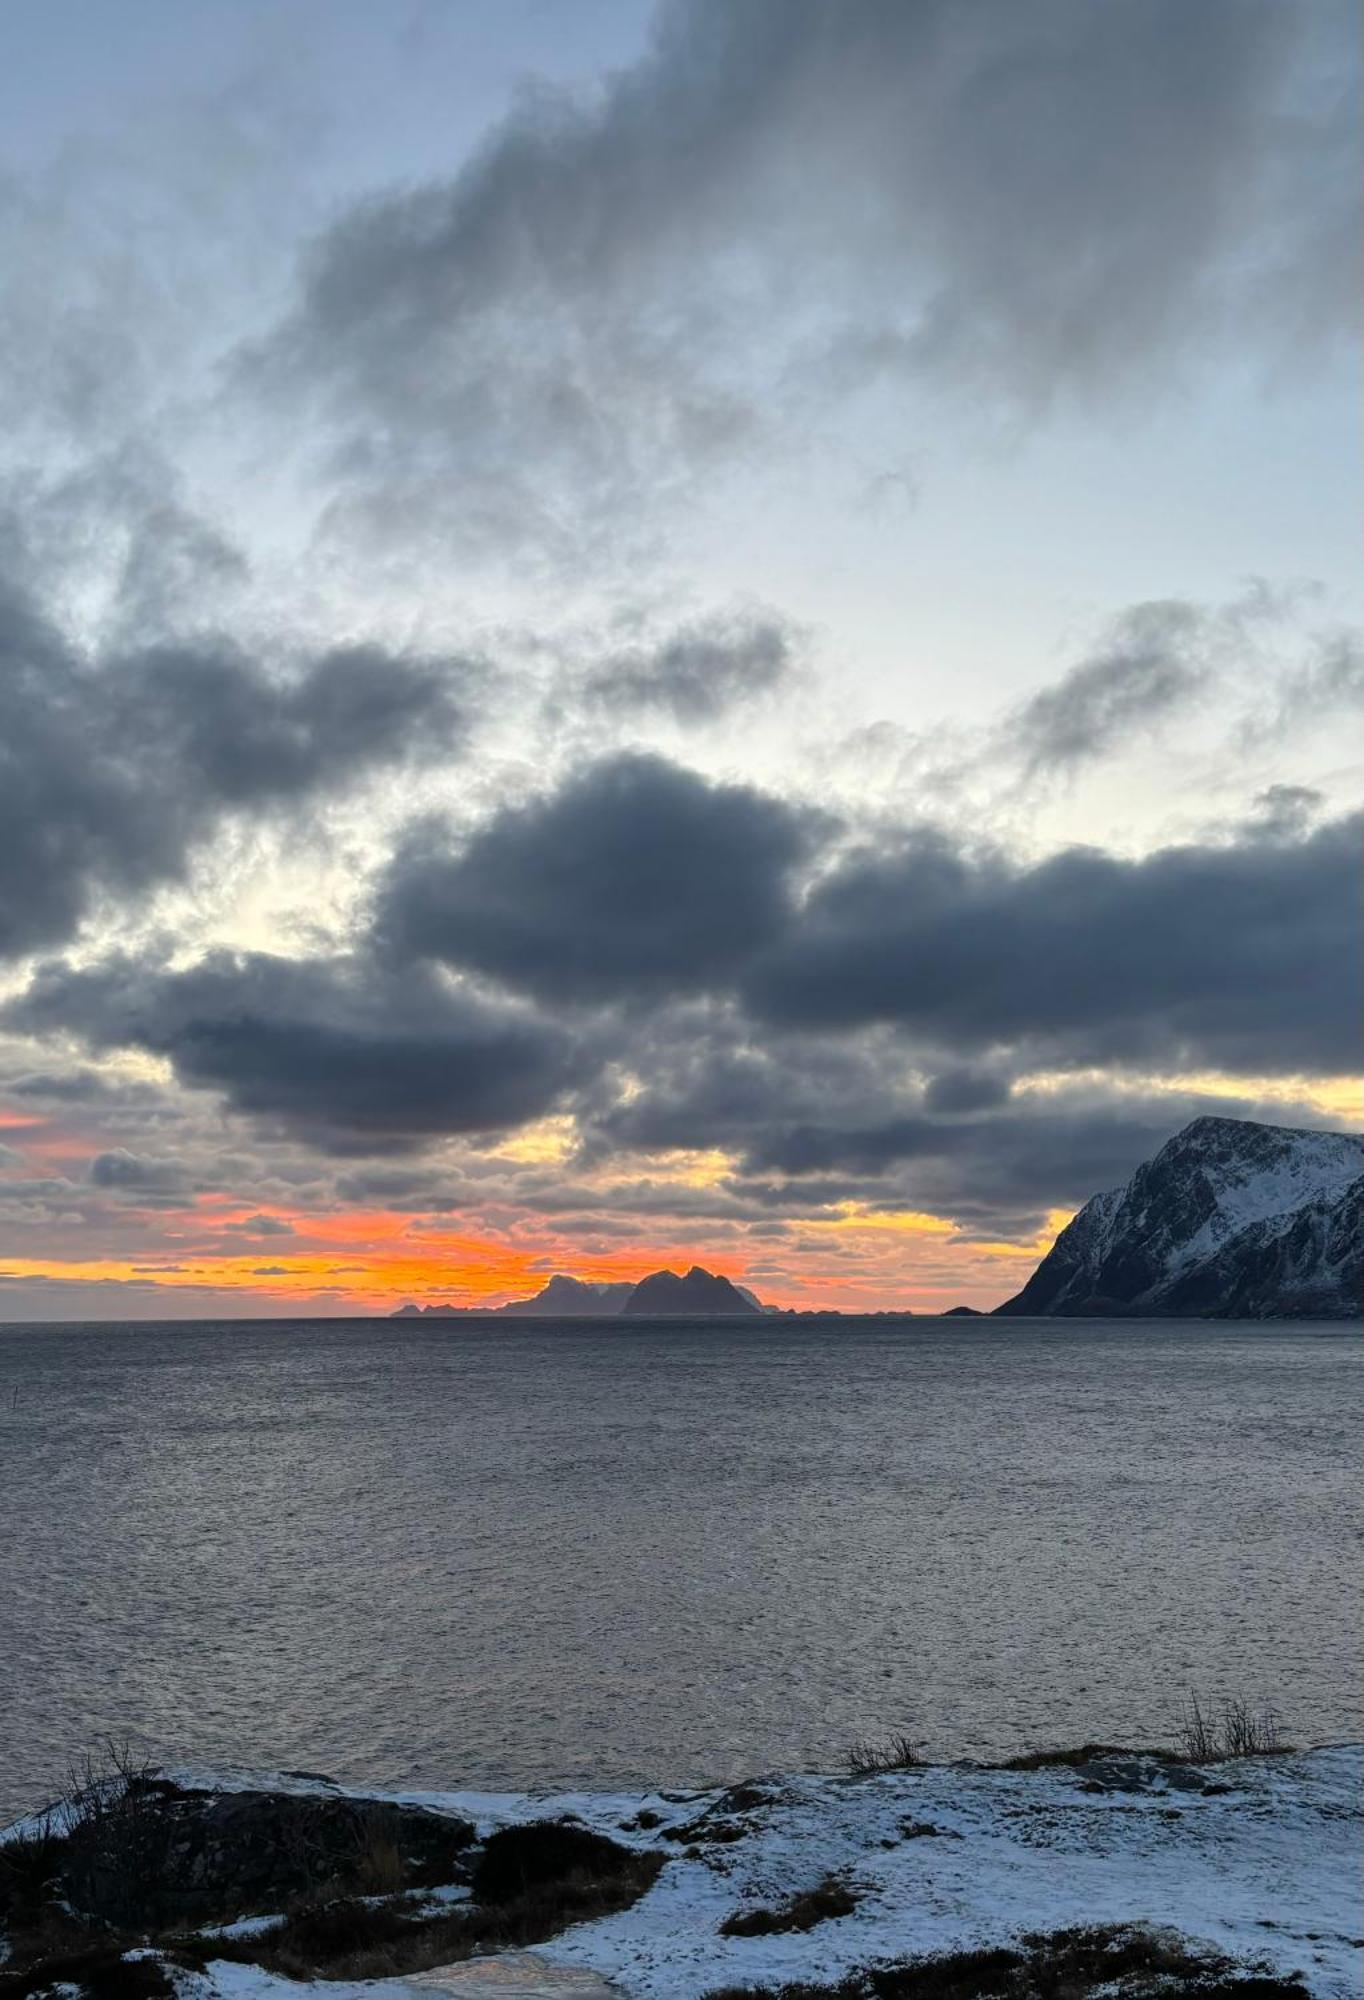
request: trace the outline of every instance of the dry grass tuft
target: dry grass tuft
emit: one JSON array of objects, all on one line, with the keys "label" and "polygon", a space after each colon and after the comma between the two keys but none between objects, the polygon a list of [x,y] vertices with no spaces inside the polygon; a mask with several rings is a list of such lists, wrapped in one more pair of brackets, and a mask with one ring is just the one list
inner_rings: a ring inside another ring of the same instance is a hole
[{"label": "dry grass tuft", "polygon": [[925,1746],[904,1733],[896,1733],[881,1741],[861,1740],[850,1745],[845,1757],[850,1775],[857,1777],[921,1767],[925,1761],[920,1753]]},{"label": "dry grass tuft", "polygon": [[790,1932],[807,1932],[822,1922],[851,1914],[860,1899],[846,1881],[830,1874],[813,1888],[797,1894],[776,1908],[752,1907],[734,1912],[719,1925],[719,1934],[730,1937],[759,1936]]},{"label": "dry grass tuft", "polygon": [[[558,1846],[541,1838],[523,1845],[503,1841],[474,1904],[429,1914],[393,1902],[374,1904],[346,1898],[297,1911],[279,1926],[259,1936],[224,1941],[214,1955],[256,1965],[293,1979],[360,1980],[398,1976],[488,1953],[545,1943],[572,1925],[626,1909],[652,1885],[663,1863],[660,1854],[634,1852],[584,1829],[557,1827]],[[586,1846],[562,1840],[565,1833],[580,1834],[592,1844],[593,1867],[581,1865]],[[513,1836],[532,1831],[525,1827],[504,1829]],[[578,1856],[577,1865],[564,1859],[572,1851]]]},{"label": "dry grass tuft", "polygon": [[1189,1693],[1178,1732],[1183,1755],[1192,1763],[1222,1762],[1233,1758],[1286,1754],[1290,1747],[1284,1741],[1280,1717],[1269,1703],[1255,1708],[1242,1699],[1224,1699],[1218,1707],[1203,1707],[1195,1693]]}]

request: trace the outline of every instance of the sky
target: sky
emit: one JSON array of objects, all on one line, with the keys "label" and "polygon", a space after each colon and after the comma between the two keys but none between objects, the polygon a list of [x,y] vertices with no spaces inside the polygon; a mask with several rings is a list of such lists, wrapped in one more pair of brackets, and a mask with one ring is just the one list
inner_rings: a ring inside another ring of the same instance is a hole
[{"label": "sky", "polygon": [[702,1261],[780,1305],[931,1310],[1011,1295],[1074,1210],[1203,1112],[1304,1126],[1359,1125],[1359,840],[1364,770],[1356,297],[1358,18],[1330,0],[662,0],[122,0],[9,0],[0,40],[0,1318],[91,1319],[386,1312],[404,1301],[492,1304],[535,1291],[552,1271],[615,1279]]}]

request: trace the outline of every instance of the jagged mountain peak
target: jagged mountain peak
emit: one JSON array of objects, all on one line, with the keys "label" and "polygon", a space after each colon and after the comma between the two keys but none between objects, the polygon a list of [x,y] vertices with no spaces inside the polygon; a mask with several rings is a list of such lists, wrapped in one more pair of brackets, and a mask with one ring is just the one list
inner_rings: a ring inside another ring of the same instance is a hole
[{"label": "jagged mountain peak", "polygon": [[[560,1272],[549,1277],[541,1291],[532,1297],[509,1302],[490,1311],[497,1317],[600,1318],[616,1315],[671,1316],[743,1316],[770,1312],[751,1290],[694,1264],[682,1277],[670,1270],[657,1271],[636,1283],[629,1280],[586,1280]],[[407,1302],[390,1316],[397,1318],[440,1316],[484,1316],[484,1311],[445,1304],[419,1306]]]},{"label": "jagged mountain peak", "polygon": [[639,1282],[621,1309],[625,1315],[656,1316],[747,1316],[764,1310],[753,1295],[735,1286],[729,1279],[694,1265],[681,1277],[669,1270],[657,1271]]},{"label": "jagged mountain peak", "polygon": [[1221,1315],[1346,1314],[1357,1311],[1363,1253],[1357,1221],[1364,1164],[1364,1136],[1336,1131],[1271,1126],[1253,1121],[1205,1115],[1189,1123],[1138,1169],[1126,1186],[1092,1197],[1063,1232],[1021,1293],[998,1309],[1004,1313],[1208,1313]]}]

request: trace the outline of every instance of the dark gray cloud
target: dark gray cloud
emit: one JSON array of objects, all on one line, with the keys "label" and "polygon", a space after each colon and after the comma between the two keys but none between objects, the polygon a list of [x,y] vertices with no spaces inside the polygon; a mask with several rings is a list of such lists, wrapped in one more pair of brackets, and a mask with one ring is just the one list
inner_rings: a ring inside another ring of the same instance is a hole
[{"label": "dark gray cloud", "polygon": [[441,827],[427,827],[398,852],[380,886],[375,927],[385,949],[402,956],[441,959],[553,1001],[606,1001],[705,988],[732,979],[756,950],[779,937],[788,920],[790,876],[812,851],[821,824],[818,815],[743,786],[712,783],[659,757],[628,754],[595,764],[554,792],[497,813],[458,850]]},{"label": "dark gray cloud", "polygon": [[[715,1214],[739,1220],[773,1212],[789,1216],[826,1214],[853,1200],[870,1212],[911,1208],[951,1217],[980,1235],[1030,1236],[1052,1208],[1077,1205],[1098,1189],[1121,1182],[1177,1128],[1204,1111],[1313,1125],[1321,1119],[1310,1107],[1232,1098],[1084,1080],[984,1099],[971,1109],[920,1083],[886,1031],[864,1031],[836,1043],[826,1037],[792,1036],[757,1045],[732,1018],[691,1018],[656,1034],[632,1095],[600,1107],[591,1127],[601,1157],[718,1146],[736,1156],[734,1174],[700,1189],[626,1187],[595,1198],[598,1207]],[[592,1207],[592,1195],[567,1183],[554,1190],[526,1189],[532,1205],[553,1202],[556,1193],[577,1210]]]},{"label": "dark gray cloud", "polygon": [[223,636],[89,656],[11,579],[0,577],[0,956],[22,954],[70,938],[100,897],[133,894],[180,875],[193,851],[230,812],[262,813],[299,805],[331,787],[409,758],[448,754],[464,732],[472,667],[365,646],[334,647],[273,671]]},{"label": "dark gray cloud", "polygon": [[1326,803],[1323,794],[1314,787],[1279,783],[1270,786],[1255,798],[1251,815],[1243,825],[1244,835],[1251,837],[1257,836],[1276,842],[1303,837]]},{"label": "dark gray cloud", "polygon": [[1009,1078],[992,1071],[968,1067],[952,1067],[932,1076],[925,1087],[924,1102],[926,1110],[937,1115],[975,1112],[996,1107],[1008,1101],[1012,1086]]},{"label": "dark gray cloud", "polygon": [[1073,768],[1120,746],[1133,736],[1146,733],[1207,684],[1212,670],[1204,654],[1207,620],[1201,609],[1180,599],[1132,606],[1118,619],[1102,646],[1028,701],[1018,712],[1008,732],[1012,745],[1031,771]]},{"label": "dark gray cloud", "polygon": [[[16,1034],[71,1037],[95,1053],[133,1047],[166,1058],[180,1084],[212,1092],[271,1134],[337,1153],[391,1153],[459,1134],[497,1134],[560,1107],[577,1113],[581,1147],[567,1174],[533,1174],[481,1156],[372,1183],[373,1195],[415,1209],[492,1201],[510,1174],[522,1201],[563,1212],[551,1183],[630,1155],[720,1147],[741,1162],[730,1218],[771,1204],[757,1188],[818,1179],[957,1214],[974,1186],[992,1214],[1018,1212],[1029,1153],[1057,1152],[1043,1207],[1079,1196],[1105,1159],[1119,1163],[1174,1117],[1168,1096],[1050,1099],[1013,1082],[1030,1069],[1114,1066],[1163,1072],[1213,1066],[1247,1076],[1351,1071],[1359,1053],[1358,819],[1309,827],[1301,811],[1271,812],[1220,839],[1162,849],[1136,860],[1081,848],[1027,865],[922,828],[886,848],[838,851],[839,827],[742,787],[715,785],[660,759],[630,756],[595,765],[553,792],[500,810],[457,849],[432,830],[399,854],[380,886],[374,934],[353,956],[312,961],[216,954],[181,972],[126,956],[81,969],[49,963],[4,1014]],[[130,1119],[91,1179],[154,1196],[160,1110],[88,1086],[69,1100]],[[208,1160],[202,1133],[177,1158]],[[1060,1159],[1069,1144],[1075,1181],[1062,1183]],[[494,997],[500,984],[537,1003]],[[251,1185],[235,1165],[226,1184]]]},{"label": "dark gray cloud", "polygon": [[90,1162],[89,1177],[92,1186],[110,1191],[163,1196],[187,1194],[192,1186],[191,1178],[178,1162],[140,1157],[123,1147],[97,1154]]},{"label": "dark gray cloud", "polygon": [[251,1239],[289,1237],[296,1235],[295,1226],[287,1220],[260,1213],[221,1226],[223,1233],[240,1235]]},{"label": "dark gray cloud", "polygon": [[789,680],[793,666],[791,635],[783,624],[769,617],[709,621],[680,630],[658,645],[617,654],[586,675],[576,687],[577,698],[589,712],[619,718],[662,712],[684,727],[715,721],[736,705],[775,692]]},{"label": "dark gray cloud", "polygon": [[491,1132],[524,1123],[550,1109],[569,1085],[589,1074],[595,1058],[568,1034],[521,1007],[481,1002],[417,967],[388,975],[367,961],[300,962],[258,954],[215,954],[180,972],[132,957],[114,958],[84,972],[56,962],[39,967],[26,993],[4,1010],[9,1025],[22,1033],[70,1035],[92,1049],[139,1048],[169,1060],[181,1084],[218,1092],[228,1106],[328,1150],[378,1152],[452,1133]]},{"label": "dark gray cloud", "polygon": [[881,376],[982,383],[1024,408],[1157,380],[1186,349],[1226,338],[1284,351],[1335,337],[1350,320],[1343,250],[1352,235],[1355,34],[1343,3],[1283,7],[1270,0],[1041,1],[960,8],[945,0],[676,0],[661,8],[647,53],[591,97],[528,96],[456,177],[361,203],[312,249],[297,310],[266,356],[291,398],[313,397],[330,429],[339,505],[360,504],[368,528],[412,534],[425,522],[494,544],[573,547],[603,510],[635,505],[752,440],[772,393],[829,396]]},{"label": "dark gray cloud", "polygon": [[665,1009],[640,1024],[621,1050],[622,1061],[638,1086],[622,1095],[614,1077],[607,1077],[582,1107],[586,1157],[592,1159],[617,1153],[720,1149],[740,1154],[776,1122],[801,1123],[827,1120],[836,1105],[853,1122],[883,1119],[889,1104],[919,1106],[919,1094],[906,1055],[889,1032],[874,1031],[843,1036],[775,1036],[754,1027],[731,1006],[709,1001]]},{"label": "dark gray cloud", "polygon": [[853,854],[816,886],[787,938],[751,970],[745,990],[760,1018],[809,1030],[894,1022],[923,1045],[967,1053],[1010,1047],[1064,1063],[1135,1061],[1176,1067],[1214,1065],[1252,1074],[1350,1072],[1358,1063],[1360,1006],[1359,817],[1352,815],[1298,839],[1252,837],[1224,843],[1167,847],[1135,860],[1077,847],[1024,867],[995,852],[973,853],[932,829],[909,835],[896,851]]},{"label": "dark gray cloud", "polygon": [[336,1181],[336,1191],[343,1200],[367,1205],[377,1202],[398,1208],[409,1202],[424,1210],[431,1211],[448,1206],[446,1177],[433,1170],[421,1167],[384,1165],[366,1166],[345,1173]]}]

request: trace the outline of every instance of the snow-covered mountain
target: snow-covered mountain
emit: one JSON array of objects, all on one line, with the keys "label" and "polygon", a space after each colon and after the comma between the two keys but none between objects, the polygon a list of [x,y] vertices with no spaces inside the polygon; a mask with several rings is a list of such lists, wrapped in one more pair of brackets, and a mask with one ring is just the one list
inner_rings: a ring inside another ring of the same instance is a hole
[{"label": "snow-covered mountain", "polygon": [[1122,1188],[1098,1194],[1081,1209],[1020,1293],[996,1309],[1009,1315],[1203,1315],[1217,1317],[1356,1316],[1364,1293],[1364,1135],[1284,1128],[1227,1118],[1203,1117],[1184,1128]]}]

